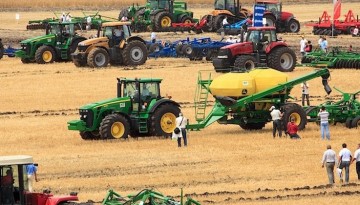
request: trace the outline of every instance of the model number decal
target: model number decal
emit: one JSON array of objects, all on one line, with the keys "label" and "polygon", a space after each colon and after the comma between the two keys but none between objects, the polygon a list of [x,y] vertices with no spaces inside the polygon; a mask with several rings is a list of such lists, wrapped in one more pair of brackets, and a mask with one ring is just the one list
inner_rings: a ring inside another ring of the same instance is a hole
[{"label": "model number decal", "polygon": [[120,108],[121,108],[125,107],[125,103],[121,103],[119,104]]}]

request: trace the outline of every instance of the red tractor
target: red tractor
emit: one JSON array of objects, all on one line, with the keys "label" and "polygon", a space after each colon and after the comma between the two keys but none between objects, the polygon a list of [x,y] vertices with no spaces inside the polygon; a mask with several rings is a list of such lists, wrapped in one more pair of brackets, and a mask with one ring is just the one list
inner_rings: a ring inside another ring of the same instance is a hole
[{"label": "red tractor", "polygon": [[265,17],[267,26],[276,26],[277,32],[283,32],[296,33],[300,31],[300,24],[298,20],[296,20],[293,14],[289,12],[282,11],[282,3],[278,0],[256,0],[255,3],[259,5],[265,5],[265,12],[263,17],[264,19]]},{"label": "red tractor", "polygon": [[288,47],[287,43],[277,39],[275,27],[249,27],[244,42],[237,43],[222,47],[219,51],[217,57],[213,59],[213,63],[216,72],[229,72],[232,70],[249,70],[255,67],[269,67],[284,72],[290,72],[294,70],[296,62],[296,55],[294,51]]}]

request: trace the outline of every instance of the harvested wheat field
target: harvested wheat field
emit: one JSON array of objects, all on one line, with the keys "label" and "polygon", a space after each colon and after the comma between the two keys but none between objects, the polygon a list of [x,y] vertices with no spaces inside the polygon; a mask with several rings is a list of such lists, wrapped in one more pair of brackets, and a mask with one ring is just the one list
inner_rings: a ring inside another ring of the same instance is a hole
[{"label": "harvested wheat field", "polygon": [[[39,165],[38,176],[40,181],[35,184],[35,192],[50,188],[54,194],[66,194],[72,191],[78,192],[81,201],[91,200],[101,202],[107,190],[111,188],[122,194],[136,193],[144,188],[151,188],[179,199],[181,187],[185,193],[203,204],[357,204],[360,198],[359,192],[360,182],[356,178],[355,165],[350,166],[350,184],[345,186],[340,185],[338,176],[334,187],[328,187],[326,171],[320,162],[327,145],[331,144],[336,152],[340,151],[342,143],[346,142],[353,153],[359,141],[360,129],[349,129],[341,124],[330,127],[331,141],[320,140],[320,131],[318,125],[309,123],[305,130],[299,132],[302,140],[291,140],[287,138],[272,138],[272,126],[269,122],[261,131],[245,131],[238,126],[213,124],[203,130],[189,132],[189,147],[178,148],[176,142],[162,137],[152,137],[130,138],[129,140],[89,141],[82,140],[77,132],[67,130],[67,121],[79,118],[78,108],[85,104],[116,96],[116,77],[150,77],[163,78],[161,90],[163,96],[168,95],[181,104],[183,113],[194,123],[193,99],[199,70],[213,70],[212,64],[205,61],[191,61],[181,58],[169,58],[149,59],[144,66],[132,67],[108,67],[104,69],[76,68],[72,62],[56,63],[50,65],[22,64],[20,59],[5,57],[0,61],[0,132],[1,148],[0,155],[10,155],[23,154],[32,155]],[[0,13],[0,36],[6,46],[10,43],[16,46],[19,40],[41,34],[43,31],[25,31],[27,20],[47,17],[52,14],[48,11],[20,12],[21,20],[15,24],[14,12],[5,11]],[[330,87],[335,86],[347,92],[355,92],[360,90],[360,70],[331,70]],[[327,4],[297,4],[284,5],[284,9],[292,11],[303,25],[307,21],[316,20],[324,10],[331,11],[331,3]],[[320,78],[310,81],[311,104],[316,105],[326,101]],[[359,47],[358,39],[342,35],[336,38],[328,39],[330,46],[346,46],[350,44]],[[158,33],[159,38],[174,40],[187,36],[194,37],[208,36],[221,39],[215,34],[186,34]],[[283,38],[298,52],[299,35],[282,34]],[[311,72],[314,68],[298,67],[288,75],[292,78]],[[351,8],[356,12],[360,9],[360,3],[343,3],[343,13]],[[318,37],[311,34],[311,28],[301,27],[307,39],[317,43]],[[296,103],[300,103],[301,87],[297,86],[291,91]],[[205,14],[210,10],[205,8],[196,8],[195,12],[197,16]],[[104,15],[117,17],[119,10],[103,11]],[[325,97],[338,100],[340,96],[334,89],[332,94]],[[140,33],[145,38],[150,38],[150,33]],[[71,11],[75,14],[81,11]]]}]

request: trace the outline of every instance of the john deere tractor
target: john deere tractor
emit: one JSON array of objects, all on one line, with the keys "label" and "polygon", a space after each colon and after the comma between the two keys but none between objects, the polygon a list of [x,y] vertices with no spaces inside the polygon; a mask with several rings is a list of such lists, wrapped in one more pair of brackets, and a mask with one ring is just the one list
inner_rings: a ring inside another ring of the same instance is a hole
[{"label": "john deere tractor", "polygon": [[207,20],[207,26],[202,30],[209,31],[218,31],[222,26],[222,22],[225,17],[227,17],[228,24],[232,24],[245,19],[251,14],[251,11],[247,9],[243,8],[241,8],[241,5],[239,0],[215,0],[214,3],[214,10],[210,12],[210,14],[203,16],[205,17],[202,18]]},{"label": "john deere tractor", "polygon": [[192,23],[196,21],[193,17],[193,12],[187,10],[187,3],[182,1],[172,0],[147,0],[146,5],[138,6],[133,5],[126,10],[122,10],[119,15],[119,20],[124,16],[133,21],[133,29],[139,32],[152,30],[157,31],[168,31],[167,28],[171,27],[171,23]]},{"label": "john deere tractor", "polygon": [[132,22],[108,22],[102,24],[98,31],[98,38],[89,39],[80,43],[76,51],[72,55],[74,64],[78,67],[86,66],[93,67],[106,67],[110,61],[110,65],[141,65],[145,63],[148,55],[145,41],[140,36],[131,36],[130,26]]},{"label": "john deere tractor", "polygon": [[160,87],[161,79],[134,79],[118,78],[117,89],[117,97],[112,99],[105,100],[89,104],[81,107],[79,112],[80,116],[80,120],[68,121],[68,130],[79,130],[81,138],[86,140],[91,139],[114,139],[127,138],[129,134],[132,136],[148,135],[155,136],[170,136],[176,126],[175,121],[180,111],[180,105],[172,100],[165,98],[160,95]]},{"label": "john deere tractor", "polygon": [[49,22],[44,36],[40,36],[21,41],[20,43],[21,47],[21,50],[15,52],[15,56],[21,58],[22,63],[28,63],[35,62],[39,64],[53,63],[55,61],[67,61],[71,60],[71,55],[76,49],[79,42],[86,40],[86,38],[79,35],[75,32],[75,23],[69,22],[64,23],[56,22]]}]

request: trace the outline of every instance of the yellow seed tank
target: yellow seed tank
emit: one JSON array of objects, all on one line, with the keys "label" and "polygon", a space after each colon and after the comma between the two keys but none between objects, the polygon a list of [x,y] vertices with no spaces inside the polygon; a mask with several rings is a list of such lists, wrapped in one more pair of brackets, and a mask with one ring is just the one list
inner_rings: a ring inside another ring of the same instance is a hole
[{"label": "yellow seed tank", "polygon": [[288,81],[288,75],[279,71],[272,69],[254,69],[249,72],[241,73],[229,73],[222,75],[218,77],[213,80],[209,87],[211,92],[215,96],[226,96],[230,97],[239,98],[254,94],[263,90],[268,89],[277,85]]}]

